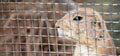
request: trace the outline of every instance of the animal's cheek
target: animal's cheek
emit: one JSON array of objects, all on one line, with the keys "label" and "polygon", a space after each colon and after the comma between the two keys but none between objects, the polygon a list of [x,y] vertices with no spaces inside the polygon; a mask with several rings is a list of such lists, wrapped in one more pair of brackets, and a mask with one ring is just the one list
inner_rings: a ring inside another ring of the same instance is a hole
[{"label": "animal's cheek", "polygon": [[81,35],[79,34],[84,34],[86,32],[82,30],[77,30],[73,32],[77,33],[75,34]]},{"label": "animal's cheek", "polygon": [[78,26],[78,24],[77,24],[73,22],[74,23],[69,24],[69,28],[74,29],[76,29]]},{"label": "animal's cheek", "polygon": [[71,32],[67,29],[64,29],[64,32]]},{"label": "animal's cheek", "polygon": [[87,27],[90,29],[95,27],[95,25],[90,23],[87,23]]},{"label": "animal's cheek", "polygon": [[73,29],[68,28],[63,31],[67,32],[72,33],[76,31]]}]

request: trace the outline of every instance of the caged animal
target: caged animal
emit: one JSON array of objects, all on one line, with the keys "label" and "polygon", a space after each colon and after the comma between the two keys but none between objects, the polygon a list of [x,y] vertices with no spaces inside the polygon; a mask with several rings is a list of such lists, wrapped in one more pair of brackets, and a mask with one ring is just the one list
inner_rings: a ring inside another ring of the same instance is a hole
[{"label": "caged animal", "polygon": [[76,42],[74,53],[74,55],[72,56],[89,56],[87,55],[92,56],[116,56],[116,49],[113,47],[115,47],[113,41],[111,40],[112,38],[108,32],[106,31],[107,29],[105,23],[105,21],[104,21],[99,13],[91,8],[81,8],[73,10],[66,14],[66,15],[56,22],[56,26],[58,30],[59,36],[63,36],[62,37],[64,36],[64,38],[72,40]]},{"label": "caged animal", "polygon": [[[57,37],[50,38],[50,39],[48,38],[47,37],[49,34],[49,38],[52,35],[57,35],[56,33],[56,29],[52,29],[54,28],[55,19],[56,20],[62,17],[64,13],[60,12],[59,11],[67,11],[69,10],[71,6],[70,4],[68,5],[52,4],[46,4],[49,3],[68,3],[68,1],[68,0],[51,0],[2,0],[0,1],[1,3],[0,10],[2,10],[2,12],[0,12],[0,27],[1,25],[0,32],[0,42],[3,43],[3,44],[0,44],[0,52],[0,56],[7,56],[5,55],[14,56],[34,56],[35,53],[37,55],[35,56],[39,56],[41,55],[45,56],[49,56],[50,53],[36,53],[32,51],[52,51],[48,49],[50,46],[52,50],[53,51],[56,52],[57,50],[58,49],[54,50],[52,47],[56,46],[58,45],[54,45],[48,46],[48,44],[45,45],[35,44],[34,45],[28,44],[25,43],[41,43],[39,42],[49,43],[48,40],[53,42],[50,44],[56,44],[56,43],[60,44],[67,43],[65,44],[69,44],[72,42],[68,40],[67,39],[65,43],[63,40],[54,41],[53,40],[53,39],[56,40]],[[59,47],[61,52],[63,51],[65,46],[61,46],[63,47]],[[51,54],[52,56],[59,55],[55,53],[54,55],[52,54]],[[47,11],[51,11],[53,12],[44,12],[45,10]],[[8,43],[13,43],[11,44],[4,44],[5,43],[3,42]],[[71,3],[74,1],[70,0],[69,1]],[[37,2],[40,2],[40,4],[37,4]],[[59,13],[54,12],[54,11],[58,11],[58,12]],[[59,54],[62,56],[65,54]],[[73,49],[69,46],[66,47],[70,47],[70,49]],[[43,47],[39,48],[41,47],[39,46],[45,46]],[[25,3],[21,3],[22,2],[24,2]],[[20,2],[20,3],[17,3],[18,2]],[[44,39],[45,36],[46,38]],[[5,52],[8,51],[10,52]],[[69,56],[71,55],[66,55]],[[78,0],[80,1],[82,0]],[[74,7],[73,5],[72,7]],[[5,37],[4,35],[5,33]],[[34,38],[33,36],[34,34]],[[46,39],[47,41],[45,41]],[[23,42],[24,44],[22,44]],[[67,50],[69,51],[71,50]],[[14,50],[14,54],[13,52]],[[10,2],[12,3],[9,3]],[[34,4],[31,4],[32,3]],[[39,36],[40,35],[42,36]],[[8,48],[5,48],[6,47]],[[45,50],[42,50],[43,49]]]}]

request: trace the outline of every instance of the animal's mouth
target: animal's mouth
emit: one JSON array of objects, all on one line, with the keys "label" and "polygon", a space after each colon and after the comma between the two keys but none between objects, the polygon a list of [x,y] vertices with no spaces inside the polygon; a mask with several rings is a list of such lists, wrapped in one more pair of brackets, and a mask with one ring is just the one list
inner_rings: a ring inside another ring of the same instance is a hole
[{"label": "animal's mouth", "polygon": [[[77,37],[85,34],[86,33],[84,31],[79,32],[81,33],[76,33],[76,36],[75,33],[72,31],[68,30],[64,30],[60,28],[57,28],[59,38],[60,37]],[[70,32],[71,32],[71,33],[70,34]]]},{"label": "animal's mouth", "polygon": [[64,38],[69,36],[66,34],[65,33],[61,28],[57,28],[58,34],[58,36],[63,38],[64,36]]}]

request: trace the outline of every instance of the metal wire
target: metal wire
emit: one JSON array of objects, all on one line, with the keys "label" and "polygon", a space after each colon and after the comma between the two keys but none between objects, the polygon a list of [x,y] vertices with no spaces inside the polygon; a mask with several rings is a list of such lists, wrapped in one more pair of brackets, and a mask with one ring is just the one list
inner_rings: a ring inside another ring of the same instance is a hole
[{"label": "metal wire", "polygon": [[[119,2],[114,2],[111,0],[107,0],[107,2],[102,0],[101,1],[97,0],[95,1],[100,1],[98,2],[96,2],[93,0],[90,2],[87,0],[85,0],[81,2],[77,2],[77,0],[53,0],[49,1],[45,0],[7,0],[1,0],[0,3],[0,56],[73,56],[76,45],[74,41],[70,41],[70,40],[63,38],[65,37],[61,38],[62,37],[58,36],[59,31],[58,33],[56,26],[55,28],[56,21],[63,18],[62,17],[68,13],[70,18],[72,13],[70,11],[74,9],[75,9],[77,12],[79,8],[84,7],[85,9],[85,11],[87,11],[86,8],[89,7],[93,9],[93,10],[97,10],[100,15],[101,13],[102,19],[103,21],[100,23],[107,24],[108,30],[106,30],[104,29],[105,25],[101,26],[102,28],[102,33],[104,33],[103,36],[105,40],[103,40],[104,44],[104,46],[97,46],[98,41],[95,41],[95,47],[96,53],[98,52],[98,49],[99,47],[104,48],[104,51],[105,54],[101,54],[107,56],[106,50],[105,49],[108,48],[116,48],[119,52],[120,48],[120,44],[119,46],[120,40],[120,31],[119,27],[120,21],[120,9],[120,5],[119,0],[115,0]],[[88,29],[88,27],[87,23],[85,24],[86,28],[83,29],[78,27],[79,29],[77,30],[85,30],[86,32],[91,31],[95,32],[93,37],[95,37],[96,39],[97,34],[96,32],[100,30],[96,30],[96,25],[94,25],[93,29]],[[105,41],[106,40],[112,40],[114,41],[115,47],[111,46],[106,46]],[[112,38],[108,38],[105,36],[105,32],[110,32]],[[86,37],[87,41],[87,44],[89,44],[89,33],[84,34],[88,37]],[[89,46],[87,46],[88,56],[91,54],[89,50]],[[72,21],[67,21],[70,22],[70,26],[72,26]],[[83,46],[79,45],[81,44],[80,42],[78,46],[81,48]],[[87,19],[85,19],[85,22],[90,22],[92,21],[87,21]],[[84,13],[80,12],[81,14],[85,14],[86,17],[86,12]],[[71,30],[70,32],[71,36],[73,33]],[[93,11],[92,13],[89,14],[95,15]],[[83,49],[80,49],[80,53],[82,52]],[[42,33],[40,33],[41,29],[43,30]],[[81,40],[78,41],[82,41],[80,37],[77,37]],[[120,53],[118,52],[117,52],[117,55],[119,55]],[[62,26],[64,26],[64,23],[62,23]],[[65,28],[61,30],[65,30],[67,28]],[[96,54],[93,55],[97,56],[98,55]],[[71,29],[75,29],[77,28],[73,28]],[[78,12],[77,16],[79,14]],[[63,22],[65,21],[63,20],[62,20]],[[42,24],[44,25],[42,26],[41,24]],[[114,51],[114,49],[111,50]],[[63,34],[65,33],[64,31]],[[44,22],[42,23],[40,22]],[[113,51],[112,53],[114,53]],[[115,56],[114,54],[113,56]],[[25,2],[26,1],[28,2]]]}]

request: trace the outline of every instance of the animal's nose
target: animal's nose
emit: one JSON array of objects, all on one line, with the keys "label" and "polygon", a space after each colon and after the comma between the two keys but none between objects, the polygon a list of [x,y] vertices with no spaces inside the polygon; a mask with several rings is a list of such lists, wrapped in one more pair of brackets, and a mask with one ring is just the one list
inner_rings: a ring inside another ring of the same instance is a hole
[{"label": "animal's nose", "polygon": [[56,26],[56,28],[61,28],[58,26]]}]

